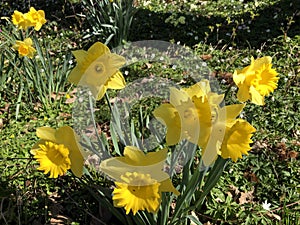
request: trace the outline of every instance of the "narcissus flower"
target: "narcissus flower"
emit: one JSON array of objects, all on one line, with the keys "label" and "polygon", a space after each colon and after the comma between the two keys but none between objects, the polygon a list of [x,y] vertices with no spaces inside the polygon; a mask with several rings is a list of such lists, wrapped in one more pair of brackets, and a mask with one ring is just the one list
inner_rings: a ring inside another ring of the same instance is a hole
[{"label": "narcissus flower", "polygon": [[19,29],[23,29],[26,30],[27,28],[31,26],[31,22],[30,21],[26,16],[26,15],[16,10],[15,10],[12,16],[12,20],[13,24],[17,26]]},{"label": "narcissus flower", "polygon": [[31,38],[27,38],[23,41],[16,41],[16,44],[12,47],[16,50],[18,50],[19,54],[24,57],[25,56],[30,57],[28,58],[32,58],[34,55],[34,54],[36,51],[34,47],[32,47],[33,42],[32,42]]},{"label": "narcissus flower", "polygon": [[[252,126],[245,121],[236,119],[244,107],[244,104],[238,104],[221,107],[220,105],[224,96],[211,92],[210,86],[208,80],[204,80],[188,88],[179,90],[174,88],[170,88],[170,103],[163,104],[153,111],[154,116],[165,124],[167,128],[166,141],[168,145],[173,145],[184,139],[200,146],[202,150],[202,160],[205,166],[211,165],[216,159],[219,154],[225,158],[231,158],[234,162],[243,154],[247,154],[250,148],[251,138],[252,134],[255,130]],[[240,135],[239,143],[235,143],[237,148],[232,147],[237,135]]]},{"label": "narcissus flower", "polygon": [[205,80],[185,89],[170,88],[170,103],[164,103],[154,110],[153,115],[159,120],[167,126],[166,141],[168,145],[174,145],[185,139],[202,147],[206,142],[210,134],[211,126],[211,121],[213,108],[221,102],[224,96],[210,92],[208,80]]},{"label": "narcissus flower", "polygon": [[168,174],[163,171],[163,166],[167,156],[167,149],[163,149],[156,152],[151,152],[146,154],[136,147],[128,146],[124,150],[124,157],[116,157],[107,159],[101,162],[100,167],[101,171],[115,180],[116,187],[113,199],[116,207],[124,207],[128,215],[131,209],[134,214],[139,210],[147,210],[150,212],[155,212],[159,206],[162,192],[172,192],[179,196],[179,193],[173,185]]},{"label": "narcissus flower", "polygon": [[249,100],[255,104],[260,105],[264,105],[264,97],[268,95],[276,89],[279,77],[277,77],[278,74],[275,69],[272,69],[272,59],[269,55],[265,57],[259,58],[255,60],[252,56],[251,60],[251,64],[241,70],[236,70],[233,75],[233,79],[235,83],[239,89],[237,94],[237,98],[242,102]]},{"label": "narcissus flower", "polygon": [[40,164],[37,170],[42,170],[46,174],[50,172],[50,178],[56,178],[61,175],[65,174],[68,169],[71,169],[75,176],[81,177],[83,172],[83,161],[84,161],[81,148],[77,140],[77,137],[75,133],[72,128],[68,126],[64,126],[56,130],[52,128],[48,127],[43,127],[37,128],[36,134],[41,140],[36,143],[32,148],[31,152]]},{"label": "narcissus flower", "polygon": [[30,22],[30,26],[33,26],[36,31],[39,31],[41,29],[42,25],[46,23],[48,21],[45,18],[45,14],[43,10],[39,10],[37,11],[34,7],[30,7],[30,11],[27,13],[25,15]]},{"label": "narcissus flower", "polygon": [[68,79],[72,83],[79,85],[88,87],[96,99],[101,99],[105,93],[108,88],[113,89],[121,89],[125,87],[125,82],[124,78],[122,74],[119,70],[125,63],[124,57],[118,55],[110,52],[109,48],[105,45],[99,42],[95,42],[87,51],[81,50],[74,51],[72,52],[75,57],[77,61],[77,65],[75,67],[71,72]]},{"label": "narcissus flower", "polygon": [[221,150],[221,157],[227,159],[225,158],[230,158],[235,162],[236,162],[238,158],[242,158],[242,154],[246,154],[247,155],[249,150],[251,149],[250,144],[251,143],[252,143],[251,137],[256,130],[247,121],[241,119],[237,119],[232,123],[227,124],[224,139],[222,143]]},{"label": "narcissus flower", "polygon": [[30,8],[29,12],[24,14],[16,10],[14,12],[12,16],[12,20],[13,24],[17,26],[19,29],[23,29],[25,30],[30,27],[33,26],[36,31],[38,31],[41,29],[42,25],[46,23],[45,14],[43,10],[39,10],[37,11],[34,7],[30,7]]},{"label": "narcissus flower", "polygon": [[151,178],[150,174],[144,174],[135,172],[131,173],[132,172],[128,172],[121,176],[122,182],[115,182],[116,187],[113,192],[113,196],[112,198],[114,202],[115,207],[124,207],[127,215],[132,210],[134,216],[138,210],[145,210],[145,208],[148,212],[155,213],[158,209],[160,204],[160,200],[161,196],[159,191],[160,183],[155,180]]}]

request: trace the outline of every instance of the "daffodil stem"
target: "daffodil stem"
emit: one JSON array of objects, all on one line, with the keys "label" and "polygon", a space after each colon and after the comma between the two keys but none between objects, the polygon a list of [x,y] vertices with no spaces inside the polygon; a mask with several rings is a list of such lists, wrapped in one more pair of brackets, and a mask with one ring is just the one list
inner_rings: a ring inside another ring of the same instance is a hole
[{"label": "daffodil stem", "polygon": [[207,195],[211,190],[217,183],[223,172],[228,162],[228,159],[223,159],[223,158],[219,156],[209,174],[206,181],[204,186],[203,187],[203,191],[200,196],[195,205],[193,208],[195,209],[199,209],[199,208],[203,203],[204,200]]},{"label": "daffodil stem", "polygon": [[[202,165],[201,164],[203,163],[200,162],[195,170],[194,174],[192,176],[189,180],[186,186],[186,188],[178,200],[176,204],[174,215],[172,217],[170,224],[175,224],[178,222],[178,218],[183,216],[188,212],[190,208],[188,207],[190,204],[191,200],[194,195],[195,189],[196,191],[199,186],[199,185],[202,181],[207,171],[208,170],[201,171],[200,169]],[[193,158],[190,159],[193,160]],[[188,210],[185,209],[189,208],[188,209]]]},{"label": "daffodil stem", "polygon": [[224,94],[224,99],[225,101],[226,97],[229,93],[234,84],[235,83],[231,83],[226,90]]},{"label": "daffodil stem", "polygon": [[[91,115],[92,122],[95,132],[97,139],[99,143],[102,143],[101,138],[99,136],[97,126],[95,120],[94,111],[93,102],[93,98],[90,94],[89,96],[89,107]],[[107,152],[105,151],[100,152],[102,153],[102,157],[104,158],[108,158],[109,157]]]},{"label": "daffodil stem", "polygon": [[113,111],[112,110],[112,106],[110,102],[109,96],[108,95],[106,91],[105,94],[105,98],[109,107],[111,114]]}]

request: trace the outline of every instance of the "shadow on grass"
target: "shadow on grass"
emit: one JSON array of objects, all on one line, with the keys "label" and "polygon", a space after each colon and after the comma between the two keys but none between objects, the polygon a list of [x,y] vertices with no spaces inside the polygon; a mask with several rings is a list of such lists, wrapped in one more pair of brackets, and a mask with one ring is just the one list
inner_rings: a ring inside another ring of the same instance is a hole
[{"label": "shadow on grass", "polygon": [[[239,16],[230,17],[231,23],[227,23],[227,18],[219,16],[201,15],[201,11],[196,13],[176,13],[169,23],[165,21],[173,14],[169,13],[158,13],[144,9],[139,9],[135,16],[130,34],[129,41],[148,40],[161,40],[168,41],[173,40],[189,46],[192,46],[200,42],[210,43],[214,45],[219,44],[223,45],[228,44],[242,48],[247,47],[259,48],[264,42],[282,35],[292,37],[296,35],[300,35],[300,7],[299,0],[282,0],[276,4],[254,12],[258,15],[251,19],[251,13],[246,13]],[[24,12],[28,10],[29,6],[33,6],[37,9],[43,9],[46,14],[46,18],[50,21],[55,20],[61,29],[70,29],[70,26],[81,28],[88,28],[88,23],[77,16],[84,11],[80,3],[71,3],[71,1],[61,0],[51,0],[47,1],[41,0],[35,0],[15,1],[5,0],[0,3],[0,7],[3,16],[11,16],[14,10],[18,10]],[[181,24],[177,19],[182,16],[185,20],[185,24]]]},{"label": "shadow on grass", "polygon": [[[258,48],[266,41],[277,37],[281,35],[292,37],[296,35],[300,35],[300,7],[299,0],[282,0],[279,3],[257,12],[258,16],[252,19],[250,13],[246,13],[239,17],[230,18],[235,21],[228,24],[225,17],[209,16],[198,14],[187,14],[179,13],[175,16],[178,18],[182,15],[185,19],[184,25],[179,22],[176,26],[170,23],[165,23],[166,19],[172,15],[171,13],[157,13],[147,10],[139,10],[132,25],[131,41],[152,39],[169,41],[173,39],[175,42],[179,41],[183,44],[192,46],[202,41],[215,45],[220,41],[222,45],[226,44],[237,45],[237,47],[253,47]],[[209,29],[213,27],[213,32]],[[293,24],[289,24],[292,20]],[[219,26],[217,30],[217,23]]]}]

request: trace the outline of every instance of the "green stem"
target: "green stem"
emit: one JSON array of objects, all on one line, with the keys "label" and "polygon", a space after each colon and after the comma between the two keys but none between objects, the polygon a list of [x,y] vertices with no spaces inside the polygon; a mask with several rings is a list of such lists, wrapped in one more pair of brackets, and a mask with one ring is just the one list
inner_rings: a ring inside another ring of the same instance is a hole
[{"label": "green stem", "polygon": [[204,200],[207,195],[217,183],[223,172],[229,160],[227,159],[223,159],[223,158],[219,156],[209,174],[205,183],[204,188],[203,186],[203,191],[200,196],[195,205],[194,209],[199,209],[199,208],[203,203]]},{"label": "green stem", "polygon": [[[98,133],[98,131],[95,119],[94,113],[93,100],[93,96],[88,94],[89,98],[89,107],[91,115],[92,122],[95,132],[98,142],[102,142],[102,141]],[[109,156],[107,152],[106,151],[102,151],[102,157],[105,158],[109,158]]]}]

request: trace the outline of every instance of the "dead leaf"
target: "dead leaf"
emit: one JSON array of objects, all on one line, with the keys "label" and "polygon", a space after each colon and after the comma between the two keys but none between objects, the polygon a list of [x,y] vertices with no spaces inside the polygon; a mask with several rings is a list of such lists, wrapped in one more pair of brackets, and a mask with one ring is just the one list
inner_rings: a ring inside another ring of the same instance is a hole
[{"label": "dead leaf", "polygon": [[201,54],[201,59],[204,60],[209,60],[213,57],[212,56],[211,54],[203,54],[202,56]]},{"label": "dead leaf", "polygon": [[289,151],[288,153],[288,157],[291,159],[296,159],[298,157],[299,153],[295,151]]},{"label": "dead leaf", "polygon": [[250,203],[254,201],[253,200],[254,196],[253,195],[254,189],[248,192],[247,191],[245,192],[241,192],[241,195],[239,199],[239,204],[241,204],[241,205],[246,203]]}]

